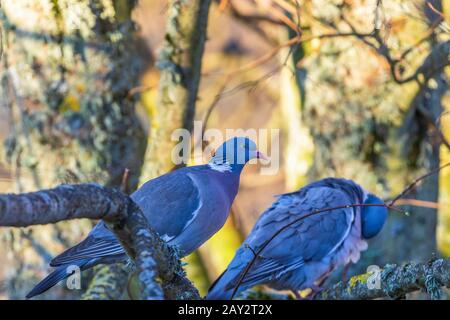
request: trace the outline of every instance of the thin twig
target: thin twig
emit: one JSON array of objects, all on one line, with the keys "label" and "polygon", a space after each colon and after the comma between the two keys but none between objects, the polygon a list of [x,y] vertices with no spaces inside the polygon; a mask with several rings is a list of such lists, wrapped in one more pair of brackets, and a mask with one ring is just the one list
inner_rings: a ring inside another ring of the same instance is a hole
[{"label": "thin twig", "polygon": [[270,51],[259,58],[233,71],[228,74],[228,77],[234,76],[236,74],[244,72],[252,69],[265,63],[274,57],[282,48],[289,47],[301,43],[301,38],[300,36],[296,36],[279,45]]},{"label": "thin twig", "polygon": [[274,8],[276,10],[271,11],[272,14],[281,21],[294,31],[295,31],[297,36],[300,37],[301,33],[301,30],[299,25],[294,22],[291,18],[284,14],[279,12],[279,11]]},{"label": "thin twig", "polygon": [[445,111],[441,113],[436,120],[435,123],[439,128],[440,126],[441,119],[443,118],[443,117],[448,115],[449,113],[450,115],[450,112],[449,111]]},{"label": "thin twig", "polygon": [[125,194],[129,194],[129,182],[130,170],[127,168],[125,168],[124,171],[122,178],[121,185],[121,189]]},{"label": "thin twig", "polygon": [[440,139],[442,144],[449,150],[450,150],[450,143],[446,138],[443,132],[441,131],[437,122],[441,116],[441,114],[438,118],[438,120],[434,121],[429,113],[428,109],[424,108],[423,106],[419,105],[417,109],[424,117],[427,122],[432,126],[434,131],[436,132]]},{"label": "thin twig", "polygon": [[444,12],[441,12],[435,8],[431,2],[427,2],[428,7],[435,13],[440,16],[441,20],[445,19],[445,17],[443,13]]},{"label": "thin twig", "polygon": [[[399,67],[400,63],[414,50],[418,48],[420,44],[428,39],[433,33],[442,20],[438,19],[430,28],[425,37],[421,39],[414,45],[403,51],[397,59],[393,57],[390,49],[387,45],[385,39],[382,38],[380,34],[380,29],[378,26],[379,14],[377,13],[382,3],[381,1],[377,1],[375,19],[373,29],[369,34],[359,32],[354,25],[350,22],[341,10],[341,18],[351,30],[355,37],[384,58],[388,64],[393,80],[399,84],[404,84],[413,81],[418,81],[419,77],[426,69],[424,65],[427,61],[427,59],[408,76],[404,77],[400,74]],[[311,17],[314,19],[329,28],[331,28],[339,34],[340,32],[334,24],[315,17]],[[430,78],[436,72],[448,65],[448,58],[447,62],[443,63],[438,69],[426,74],[426,78]],[[368,40],[374,40],[374,42]]]},{"label": "thin twig", "polygon": [[436,202],[432,201],[428,201],[415,199],[399,199],[396,203],[397,206],[409,205],[410,206],[422,207],[434,209],[438,209],[444,206],[448,206],[448,204],[440,204]]},{"label": "thin twig", "polygon": [[396,197],[387,205],[390,206],[394,206],[396,202],[414,189],[420,182],[428,177],[433,175],[439,172],[444,168],[450,165],[450,162],[449,162],[425,174],[421,176],[415,180],[408,186]]},{"label": "thin twig", "polygon": [[272,0],[272,2],[276,4],[280,7],[288,12],[293,15],[296,15],[296,7],[290,3],[284,0]]},{"label": "thin twig", "polygon": [[229,0],[220,0],[219,6],[219,10],[222,11],[224,11],[229,4]]},{"label": "thin twig", "polygon": [[141,85],[131,88],[128,92],[128,97],[131,97],[137,94],[140,94],[144,92],[152,90],[154,87],[155,86],[145,85]]}]

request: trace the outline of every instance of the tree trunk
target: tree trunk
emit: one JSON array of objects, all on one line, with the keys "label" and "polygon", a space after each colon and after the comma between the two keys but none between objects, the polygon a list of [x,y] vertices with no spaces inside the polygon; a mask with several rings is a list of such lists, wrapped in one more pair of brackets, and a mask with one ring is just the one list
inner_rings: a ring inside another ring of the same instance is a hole
[{"label": "tree trunk", "polygon": [[[299,188],[307,183],[307,173],[312,164],[313,143],[307,127],[304,122],[304,105],[306,97],[305,84],[307,73],[307,69],[300,67],[296,67],[299,62],[305,58],[305,51],[304,44],[300,44],[280,50],[280,59],[281,63],[286,63],[288,67],[282,68],[280,78],[280,103],[283,129],[284,143],[283,148],[284,164],[286,187],[288,191],[298,190]],[[281,43],[285,42],[297,35],[289,28],[281,38]],[[291,74],[294,69],[295,75]]]},{"label": "tree trunk", "polygon": [[[442,99],[447,89],[446,79],[442,71],[448,58],[447,49],[445,43],[439,43],[431,35],[428,40],[430,44],[423,56],[412,61],[417,67],[416,71],[424,77],[419,77],[424,84],[418,88],[413,84],[399,84],[392,79],[382,50],[377,51],[350,34],[350,36],[318,40],[313,52],[302,65],[307,69],[308,78],[306,82],[305,121],[313,135],[314,145],[314,159],[310,176],[312,180],[329,176],[335,176],[353,179],[359,183],[367,190],[386,198],[393,195],[386,190],[399,190],[420,174],[438,167],[440,163],[439,149],[441,141],[434,124],[442,112]],[[391,212],[388,222],[380,235],[370,241],[369,250],[363,254],[359,263],[350,270],[351,274],[363,272],[370,264],[401,263],[407,261],[425,261],[436,254],[436,209],[410,207],[411,216],[407,217]],[[411,198],[436,202],[439,194],[438,175],[426,179],[414,193],[410,194]],[[361,20],[357,18],[357,9],[369,9],[366,4],[345,6],[345,15],[357,30],[370,30],[374,28],[372,18]],[[424,9],[429,24],[414,27],[429,30],[435,22],[437,13],[430,14],[426,0],[422,2],[423,7],[415,7],[419,16]],[[339,12],[326,12],[322,9],[323,20],[330,21],[328,27],[345,25]],[[383,2],[384,11],[399,4]],[[397,149],[399,144],[404,144],[406,152],[399,154]],[[401,130],[403,139],[399,139],[399,124],[402,120],[404,124]],[[441,1],[433,1],[433,6],[439,10]],[[414,29],[405,28],[404,33],[415,33]],[[342,275],[336,273],[336,277],[329,281],[334,282]],[[383,50],[396,50],[385,46]]]},{"label": "tree trunk", "polygon": [[[92,181],[111,186],[119,186],[125,168],[130,168],[129,189],[137,188],[146,145],[145,132],[135,112],[138,96],[130,94],[130,90],[138,86],[140,74],[152,60],[151,55],[137,36],[135,25],[131,19],[131,12],[137,2],[130,0],[85,0],[67,5],[66,0],[36,1],[24,3],[19,1],[2,1],[1,13],[3,60],[2,96],[6,105],[11,111],[12,130],[5,146],[7,155],[12,167],[18,191],[29,191],[51,186],[63,182],[81,182]],[[69,234],[87,232],[92,224],[77,222],[34,228],[33,238],[55,253],[54,241],[49,242],[43,234],[49,232],[65,246],[78,242],[79,237],[65,238]],[[1,231],[14,233],[16,238],[21,239],[18,229]],[[72,11],[76,9],[78,14],[75,20]],[[24,280],[28,287],[34,281]]]},{"label": "tree trunk", "polygon": [[[394,263],[401,263],[406,261],[423,262],[438,254],[436,242],[437,210],[429,208],[411,206],[406,208],[411,216],[405,217],[391,212],[388,222],[380,236],[372,244],[374,252],[379,252],[371,259],[370,252],[366,267],[369,263],[381,265],[387,262]],[[443,109],[442,102],[443,97],[447,90],[447,85],[444,72],[431,79],[417,94],[412,103],[409,113],[413,117],[407,117],[404,127],[412,132],[418,130],[419,134],[416,141],[410,136],[404,140],[407,145],[417,145],[419,149],[415,166],[425,172],[430,171],[440,166],[440,151],[441,141],[433,123],[437,123]],[[439,195],[439,175],[433,175],[424,180],[420,186],[406,197],[421,200],[437,203]],[[411,153],[406,153],[403,162],[408,163],[411,159]]]},{"label": "tree trunk", "polygon": [[[17,2],[3,3],[2,22],[4,29],[4,92],[9,106],[13,108],[15,124],[7,145],[7,152],[12,164],[21,168],[23,173],[32,172],[33,188],[49,186],[62,181],[83,181],[92,180],[109,185],[119,185],[125,167],[131,169],[130,182],[131,188],[137,185],[145,148],[145,133],[135,114],[136,96],[129,95],[130,90],[138,85],[140,75],[145,67],[144,58],[149,59],[135,32],[135,25],[130,19],[134,1],[79,1],[81,17],[75,26],[64,24],[71,9],[56,1],[51,2],[51,13],[42,11],[38,1],[28,8]],[[31,188],[25,176],[20,175],[22,188]],[[22,20],[16,13],[25,12],[31,18]],[[116,6],[125,12],[115,12]],[[50,21],[44,25],[41,21]]]},{"label": "tree trunk", "polygon": [[[401,158],[404,167],[411,169],[413,173],[428,172],[440,166],[440,149],[442,141],[438,131],[439,121],[443,111],[443,99],[448,89],[445,73],[441,65],[441,69],[424,71],[425,75],[431,71],[435,71],[435,76],[425,79],[424,83],[420,86],[408,109],[403,125],[400,131],[403,144]],[[437,209],[412,206],[407,208],[410,216],[406,217],[391,213],[384,229],[371,245],[369,252],[364,255],[365,259],[358,271],[362,271],[361,267],[366,267],[371,264],[381,265],[385,263],[401,263],[407,261],[417,262],[426,261],[437,254],[437,241],[436,237],[437,219]],[[439,175],[436,174],[425,179],[420,186],[411,192],[406,198],[418,199],[437,203],[439,196]],[[440,18],[428,5],[429,3],[438,10],[442,9],[441,0],[423,0],[422,9],[430,27]],[[445,62],[444,60],[426,64],[433,58],[433,53],[440,45],[433,36],[430,40],[431,51],[420,68],[430,68]]]},{"label": "tree trunk", "polygon": [[142,184],[150,179],[165,173],[173,169],[175,165],[185,165],[190,154],[183,155],[185,162],[181,164],[173,164],[172,153],[174,147],[179,141],[171,138],[175,130],[185,128],[189,133],[192,128],[200,79],[201,66],[205,42],[207,35],[207,25],[210,0],[171,0],[169,7],[165,38],[158,58],[157,65],[161,72],[156,106],[151,115],[151,128],[149,146],[146,153],[144,170],[140,180]]}]

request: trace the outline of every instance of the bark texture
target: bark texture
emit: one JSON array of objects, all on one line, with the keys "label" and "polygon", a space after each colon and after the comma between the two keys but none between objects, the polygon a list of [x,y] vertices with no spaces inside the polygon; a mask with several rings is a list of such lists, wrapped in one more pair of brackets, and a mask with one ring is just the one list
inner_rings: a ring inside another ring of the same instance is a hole
[{"label": "bark texture", "polygon": [[86,300],[118,300],[122,298],[123,294],[123,288],[127,286],[128,280],[128,275],[127,268],[121,264],[113,264],[111,265],[101,265],[94,267],[94,275],[87,289],[82,295],[81,299]]},{"label": "bark texture", "polygon": [[[129,94],[131,89],[139,85],[139,77],[152,57],[136,33],[136,26],[131,19],[131,12],[137,2],[131,0],[81,1],[74,3],[68,0],[47,1],[31,1],[28,5],[21,2],[4,1],[0,14],[0,22],[4,28],[2,40],[4,49],[2,93],[7,107],[11,109],[12,131],[6,143],[6,155],[14,168],[19,192],[43,188],[65,182],[72,183],[94,181],[111,186],[119,186],[124,168],[131,168],[130,187],[137,186],[146,146],[145,132],[137,117],[135,109],[139,96]],[[79,17],[73,21],[68,18],[73,15],[71,10],[77,10]]]}]

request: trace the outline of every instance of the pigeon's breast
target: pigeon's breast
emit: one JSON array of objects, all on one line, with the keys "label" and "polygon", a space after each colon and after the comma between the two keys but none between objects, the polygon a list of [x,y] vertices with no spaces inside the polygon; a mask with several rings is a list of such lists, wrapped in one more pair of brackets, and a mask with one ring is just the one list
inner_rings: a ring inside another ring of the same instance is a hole
[{"label": "pigeon's breast", "polygon": [[178,246],[185,255],[195,250],[223,227],[228,217],[232,202],[235,195],[230,195],[226,184],[222,181],[211,175],[207,174],[198,174],[192,175],[188,174],[199,191],[199,198],[200,200],[198,209],[194,212],[190,220],[181,234],[168,243]]},{"label": "pigeon's breast", "polygon": [[341,245],[337,248],[335,252],[331,254],[329,258],[333,269],[340,266],[345,265],[351,262],[356,263],[360,258],[361,252],[366,250],[368,246],[367,242],[361,237],[361,214],[359,208],[355,210],[356,212],[354,221],[353,221],[351,229],[348,235]]}]

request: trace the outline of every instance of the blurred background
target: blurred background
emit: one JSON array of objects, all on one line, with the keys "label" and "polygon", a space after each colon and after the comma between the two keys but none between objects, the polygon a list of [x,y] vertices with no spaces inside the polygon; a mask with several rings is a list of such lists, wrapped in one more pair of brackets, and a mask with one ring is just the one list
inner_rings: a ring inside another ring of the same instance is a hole
[{"label": "blurred background", "polygon": [[[450,161],[450,97],[448,87],[450,1],[444,0],[260,0],[211,0],[197,100],[189,111],[208,128],[280,129],[280,169],[276,175],[260,175],[258,165],[246,166],[242,176],[240,190],[225,227],[185,261],[188,275],[203,295],[210,284],[224,269],[259,215],[274,200],[273,195],[296,190],[311,181],[329,176],[353,179],[367,189],[390,200],[418,176]],[[52,187],[59,184],[92,181],[120,188],[124,168],[130,168],[129,191],[147,180],[173,169],[166,156],[172,145],[164,133],[183,126],[183,106],[169,107],[163,97],[180,94],[181,89],[168,85],[163,62],[169,47],[183,49],[184,41],[169,43],[168,33],[195,20],[184,7],[180,8],[178,3],[194,3],[199,1],[124,0],[2,0],[0,12],[2,58],[1,65],[0,122],[0,192],[23,192]],[[403,263],[450,255],[450,170],[444,169],[440,174],[429,178],[401,203],[411,214],[407,216],[392,212],[385,228],[370,244],[359,263],[351,269],[349,275],[363,272],[370,264]],[[55,255],[84,238],[95,223],[86,219],[20,229],[0,228],[0,299],[21,299],[48,271],[48,262]],[[99,266],[83,274],[82,290],[68,290],[61,285],[42,295],[43,299],[88,299],[106,283],[117,290],[104,292],[104,299],[133,297],[133,286],[122,265]],[[271,141],[258,141],[264,151]],[[337,271],[331,282],[341,279]]]}]

